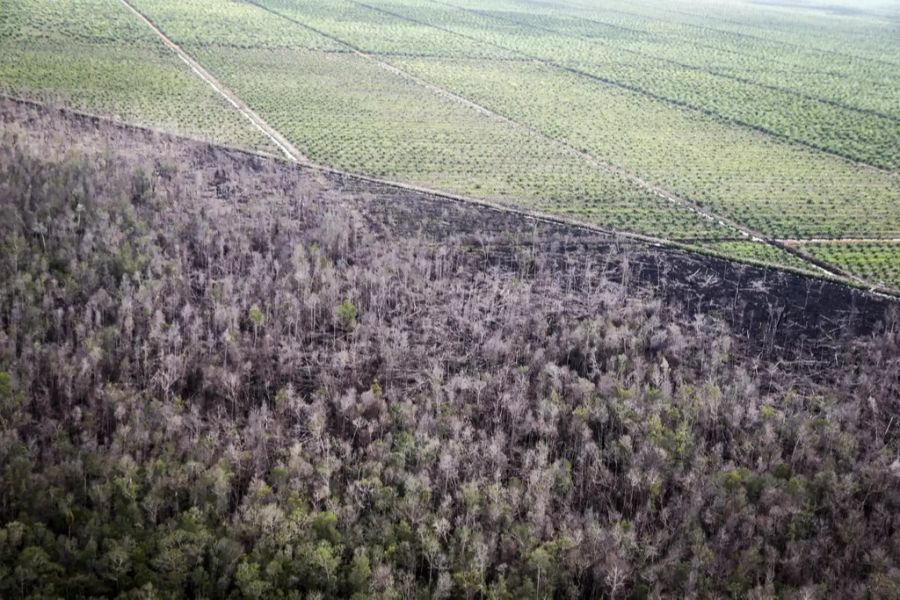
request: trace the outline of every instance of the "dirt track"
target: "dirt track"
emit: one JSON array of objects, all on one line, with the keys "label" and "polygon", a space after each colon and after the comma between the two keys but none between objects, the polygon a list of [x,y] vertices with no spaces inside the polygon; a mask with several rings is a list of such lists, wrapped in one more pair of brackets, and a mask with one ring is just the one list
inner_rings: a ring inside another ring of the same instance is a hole
[{"label": "dirt track", "polygon": [[302,164],[311,164],[311,161],[283,136],[247,105],[235,94],[227,88],[172,40],[142,13],[127,0],[119,0],[126,7],[154,32],[170,50],[174,52],[192,71],[226,100],[282,151],[286,158]]}]

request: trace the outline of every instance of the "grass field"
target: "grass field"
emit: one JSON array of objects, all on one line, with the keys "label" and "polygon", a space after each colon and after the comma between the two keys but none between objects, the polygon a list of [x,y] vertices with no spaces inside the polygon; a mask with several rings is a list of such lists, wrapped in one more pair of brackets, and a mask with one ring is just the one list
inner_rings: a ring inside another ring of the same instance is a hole
[{"label": "grass field", "polygon": [[[762,5],[739,1],[674,3],[650,0],[639,2],[463,0],[290,0],[216,1],[134,0],[133,5],[313,161],[333,167],[564,216],[596,224],[704,246],[726,256],[816,271],[815,267],[769,244],[739,240],[748,235],[776,240],[824,238],[892,238],[900,236],[900,62],[896,15],[881,9]],[[272,152],[268,142],[174,56],[120,1],[62,2],[6,0],[0,18],[0,90]],[[876,244],[842,253],[803,243],[798,248],[855,275],[894,287],[897,254]]]}]

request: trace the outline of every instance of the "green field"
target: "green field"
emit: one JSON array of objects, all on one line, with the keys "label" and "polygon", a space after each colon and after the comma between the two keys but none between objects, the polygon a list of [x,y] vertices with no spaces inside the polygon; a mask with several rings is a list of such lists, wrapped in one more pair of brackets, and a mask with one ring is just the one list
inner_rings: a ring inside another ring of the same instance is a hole
[{"label": "green field", "polygon": [[[815,271],[810,264],[771,245],[744,241],[748,235],[776,240],[900,237],[900,48],[897,13],[874,5],[851,8],[794,3],[783,6],[738,1],[638,2],[463,0],[288,0],[220,1],[134,0],[135,7],[314,162],[338,168],[705,247],[726,256]],[[119,0],[80,2],[2,0],[0,16],[0,90],[253,148],[274,151],[265,138],[192,72]],[[844,254],[801,243],[798,248],[857,276],[896,287],[897,253],[866,245]],[[863,268],[868,254],[879,269]]]},{"label": "green field", "polygon": [[896,169],[900,164],[896,149],[900,143],[900,126],[896,90],[900,83],[895,68],[884,66],[871,70],[869,79],[852,78],[848,84],[868,87],[869,81],[879,90],[867,105],[858,105],[848,92],[845,80],[833,85],[808,86],[793,77],[793,72],[832,66],[828,62],[812,60],[774,69],[770,65],[781,53],[756,50],[748,56],[697,46],[697,32],[687,40],[671,38],[652,29],[653,22],[635,23],[626,30],[609,25],[604,15],[565,10],[522,10],[521,3],[488,1],[453,2],[466,10],[445,9],[439,12],[427,8],[430,2],[397,2],[396,13],[430,23],[437,23],[535,59],[578,71],[581,77],[594,77],[655,99],[674,103],[788,139],[878,166]]},{"label": "green field", "polygon": [[0,0],[0,91],[16,96],[116,117],[124,120],[230,144],[274,153],[278,150],[238,112],[193,73],[143,24],[117,0]]},{"label": "green field", "polygon": [[820,271],[813,265],[783,249],[762,242],[742,241],[724,241],[722,242],[703,242],[700,246],[716,254],[740,259],[749,262],[763,264],[777,264],[807,273],[816,273]]},{"label": "green field", "polygon": [[900,243],[891,243],[861,242],[863,243],[820,243],[804,244],[803,249],[820,259],[840,266],[852,273],[873,283],[900,289]]}]

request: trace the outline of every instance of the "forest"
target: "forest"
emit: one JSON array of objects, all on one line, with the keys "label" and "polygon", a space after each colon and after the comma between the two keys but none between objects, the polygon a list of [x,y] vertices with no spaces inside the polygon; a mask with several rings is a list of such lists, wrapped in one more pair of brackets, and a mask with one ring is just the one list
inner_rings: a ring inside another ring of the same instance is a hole
[{"label": "forest", "polygon": [[[493,209],[391,195],[383,189],[241,152],[138,129],[5,103],[0,136],[0,592],[2,598],[799,598],[900,598],[900,422],[900,327],[896,302],[795,274],[701,258]],[[796,309],[775,303],[797,297]]]}]

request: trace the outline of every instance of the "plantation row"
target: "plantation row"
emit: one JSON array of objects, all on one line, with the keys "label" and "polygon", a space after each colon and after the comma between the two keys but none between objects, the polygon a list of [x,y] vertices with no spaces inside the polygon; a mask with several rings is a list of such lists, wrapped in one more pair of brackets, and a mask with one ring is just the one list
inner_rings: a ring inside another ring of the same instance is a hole
[{"label": "plantation row", "polygon": [[900,191],[900,180],[895,176],[879,173],[741,129],[721,125],[690,112],[673,110],[640,96],[541,65],[421,59],[395,60],[404,68],[447,87],[490,108],[601,158],[606,158],[676,192],[774,237],[836,237],[852,235],[893,236],[900,230],[900,214],[896,209]]},{"label": "plantation row", "polygon": [[457,102],[442,97],[363,58],[353,55],[304,51],[254,51],[217,48],[189,48],[211,70],[312,159],[345,170],[414,183],[461,194],[510,203],[542,211],[573,216],[606,226],[675,238],[733,235],[731,231],[655,196],[624,179],[591,166],[588,162],[543,138],[477,112]]},{"label": "plantation row", "polygon": [[[672,27],[684,32],[685,37],[702,35],[718,39],[731,39],[741,44],[760,42],[784,51],[797,51],[821,54],[825,60],[900,65],[900,50],[896,46],[890,15],[883,11],[867,11],[865,6],[855,10],[847,6],[824,3],[811,3],[806,7],[797,1],[788,6],[770,2],[747,2],[743,0],[694,0],[676,5],[665,0],[650,0],[636,3],[625,0],[603,2],[603,12],[654,23],[658,27]],[[590,0],[565,0],[564,5],[574,7],[580,11],[596,14],[598,6]],[[659,25],[662,20],[668,25]],[[889,7],[886,2],[881,8]]]},{"label": "plantation row", "polygon": [[155,21],[164,25],[167,35],[185,45],[234,46],[245,48],[292,48],[334,50],[348,50],[347,46],[315,31],[320,31],[346,41],[350,40],[360,49],[373,53],[427,55],[478,58],[515,58],[519,53],[499,49],[488,44],[470,40],[453,33],[409,22],[351,2],[321,3],[299,3],[291,0],[227,2],[205,2],[201,0],[137,0],[134,4]]},{"label": "plantation row", "polygon": [[600,225],[676,239],[733,236],[736,232],[651,194],[622,177],[597,168],[567,149],[515,126],[481,114],[359,56],[348,53],[292,49],[241,49],[226,34],[224,46],[217,46],[220,33],[239,29],[244,22],[272,31],[287,23],[309,47],[324,46],[317,38],[326,39],[299,24],[249,4],[228,5],[227,10],[197,9],[198,3],[167,2],[137,2],[141,10],[313,160],[342,169],[574,217]]},{"label": "plantation row", "polygon": [[[623,166],[686,197],[719,210],[763,232],[780,237],[838,237],[850,235],[891,236],[900,229],[900,217],[895,208],[900,192],[896,179],[738,127],[723,125],[691,111],[677,110],[664,103],[551,67],[507,61],[441,60],[389,56],[385,60],[598,157]],[[380,20],[385,16],[348,1],[324,8],[297,0],[261,0],[264,5],[297,22],[311,24],[366,50],[379,50],[400,42],[379,26],[371,26],[364,41],[351,37],[361,13],[368,10]],[[423,27],[396,18],[410,28]],[[391,4],[392,12],[403,8]]]},{"label": "plantation row", "polygon": [[848,271],[868,281],[900,289],[900,244],[896,243],[819,243],[802,245],[803,250],[821,259],[842,267]]},{"label": "plantation row", "polygon": [[649,96],[706,112],[867,163],[891,169],[900,167],[896,149],[900,144],[900,119],[850,110],[816,99],[720,75],[665,57],[661,59],[620,44],[618,35],[607,37],[601,29],[579,34],[570,30],[568,21],[559,22],[520,12],[446,9],[441,13],[431,10],[424,11],[417,7],[400,9],[399,14],[441,23],[455,31],[489,41],[499,47],[508,49],[634,89]]},{"label": "plantation row", "polygon": [[246,2],[208,2],[201,0],[154,0],[134,3],[144,14],[150,16],[154,22],[165,26],[165,34],[182,45],[273,49],[312,49],[336,51],[347,50],[344,46],[319,34],[281,19],[274,19],[264,11]]},{"label": "plantation row", "polygon": [[805,273],[821,274],[819,270],[806,261],[786,251],[766,243],[747,241],[724,241],[722,242],[706,242],[699,244],[700,247],[726,257],[737,258],[754,263],[782,265]]},{"label": "plantation row", "polygon": [[[599,21],[596,15],[549,6],[497,1],[472,3],[457,1],[452,5],[424,0],[399,0],[371,3],[344,2],[324,4],[302,0],[264,0],[260,4],[303,21],[375,53],[465,57],[509,58],[533,53],[554,60],[564,57],[565,64],[630,85],[636,85],[729,117],[757,119],[753,114],[766,109],[768,126],[792,128],[779,133],[805,132],[814,137],[809,143],[826,144],[821,135],[830,134],[832,143],[851,143],[834,133],[858,129],[858,143],[874,146],[896,140],[900,108],[894,89],[900,84],[900,73],[883,65],[837,60],[820,52],[800,52],[780,69],[772,66],[785,52],[781,46],[748,49],[746,41],[735,45],[730,37],[713,36],[714,45],[698,45],[696,31],[660,30],[659,24],[645,19],[621,25],[619,12],[603,13]],[[805,131],[812,126],[810,112],[823,118],[826,130],[821,134]],[[887,118],[858,113],[867,110],[885,113]],[[849,103],[849,111],[836,108],[827,103]],[[478,14],[460,12],[455,6],[476,10]],[[888,147],[884,155],[893,160]],[[811,100],[796,96],[799,91]]]},{"label": "plantation row", "polygon": [[900,119],[900,102],[894,92],[900,83],[897,71],[882,64],[849,60],[819,54],[807,55],[802,51],[786,53],[784,48],[765,44],[751,44],[752,52],[735,45],[710,44],[706,37],[702,44],[696,41],[696,36],[680,39],[653,35],[634,40],[622,39],[617,41],[618,46],[645,54],[675,61],[729,77],[752,81],[762,86],[772,86],[804,96],[809,96],[862,111],[872,111]]},{"label": "plantation row", "polygon": [[0,92],[116,117],[133,123],[149,125],[240,146],[272,152],[278,151],[252,125],[195,75],[117,0],[4,0],[0,14]]},{"label": "plantation row", "polygon": [[[766,36],[741,35],[711,28],[716,22],[707,20],[701,25],[679,22],[680,15],[667,10],[638,12],[646,5],[606,3],[580,6],[575,2],[538,5],[497,0],[476,3],[454,0],[455,5],[486,11],[493,15],[509,17],[514,10],[518,19],[568,35],[591,39],[599,43],[614,43],[615,47],[626,53],[633,52],[748,81],[789,91],[862,110],[870,110],[900,118],[900,101],[895,92],[900,83],[900,73],[896,67],[884,62],[814,49],[815,41],[810,34],[822,29],[823,24],[794,30],[791,45]],[[876,20],[865,20],[867,36],[880,41],[878,56],[883,59],[897,45],[892,43],[895,32]],[[830,38],[846,39],[844,46],[858,48],[857,39],[847,40],[848,31],[832,31]],[[431,3],[422,0],[421,5],[426,8]],[[766,32],[773,31],[770,23]],[[845,29],[847,21],[840,21]],[[671,2],[665,8],[672,9]]]}]

